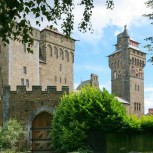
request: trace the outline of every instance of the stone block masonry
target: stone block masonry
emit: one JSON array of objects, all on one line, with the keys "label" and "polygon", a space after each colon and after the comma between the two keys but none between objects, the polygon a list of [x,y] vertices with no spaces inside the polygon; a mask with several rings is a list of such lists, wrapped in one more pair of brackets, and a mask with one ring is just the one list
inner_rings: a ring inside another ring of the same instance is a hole
[{"label": "stone block masonry", "polygon": [[35,115],[38,115],[33,112],[41,113],[39,112],[43,111],[47,111],[52,110],[53,112],[55,108],[58,104],[60,100],[64,93],[69,93],[69,88],[66,86],[62,86],[62,91],[58,91],[56,90],[56,86],[48,86],[46,91],[42,91],[42,87],[40,86],[32,86],[32,91],[26,91],[26,87],[24,86],[17,86],[17,90],[15,91],[10,91],[10,86],[5,86],[3,89],[3,94],[1,107],[3,114],[3,120],[4,121],[0,121],[1,124],[3,122],[3,124],[9,120],[10,118],[14,118],[18,120],[25,128],[29,121],[31,122]]}]

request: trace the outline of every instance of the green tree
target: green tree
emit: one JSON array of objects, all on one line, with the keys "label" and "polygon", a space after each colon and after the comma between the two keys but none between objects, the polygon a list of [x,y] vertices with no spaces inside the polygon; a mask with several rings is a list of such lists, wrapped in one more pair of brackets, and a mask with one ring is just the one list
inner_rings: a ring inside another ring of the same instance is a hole
[{"label": "green tree", "polygon": [[3,150],[9,149],[13,152],[11,153],[15,152],[17,143],[18,142],[23,139],[24,133],[22,126],[14,119],[10,119],[3,127],[0,127],[0,152],[5,151]]},{"label": "green tree", "polygon": [[146,116],[142,116],[140,119],[141,127],[144,132],[152,132],[153,128],[153,115],[150,115]]},{"label": "green tree", "polygon": [[[153,48],[152,44],[153,42],[153,36],[151,36],[145,39],[145,40],[150,42],[145,46],[144,47],[148,49],[148,50],[151,54],[152,55]],[[153,0],[149,0],[145,2],[146,7],[152,9],[153,9]],[[148,18],[152,21],[153,19],[153,12],[152,12],[148,14],[147,14],[142,15]],[[149,60],[149,61],[153,63],[153,56],[152,56],[151,56]],[[152,25],[153,23],[153,22],[151,23]]]},{"label": "green tree", "polygon": [[[75,8],[75,2],[72,0],[53,0],[55,1],[47,0],[1,0],[0,5],[0,37],[2,37],[2,40],[8,43],[9,43],[9,38],[27,43],[29,44],[29,46],[33,44],[32,33],[32,29],[28,15],[33,14],[36,20],[35,19],[36,24],[40,26],[41,22],[41,20],[40,19],[44,17],[50,22],[54,25],[58,23],[59,19],[61,21],[62,19],[62,23],[61,28],[62,28],[64,33],[69,37],[73,29],[74,19],[73,9]],[[90,17],[91,19],[93,4],[93,0],[80,0],[78,4],[81,6],[84,6],[84,10],[82,20],[80,24],[79,25],[79,29],[85,31],[88,29],[90,30],[91,28]],[[108,8],[113,8],[113,0],[106,0],[107,9]],[[21,38],[22,35],[22,40]]]},{"label": "green tree", "polygon": [[80,92],[69,94],[71,95],[66,95],[62,98],[60,103],[55,112],[53,120],[52,129],[52,134],[51,132],[52,138],[53,147],[56,151],[61,152],[65,152],[72,151],[87,145],[86,143],[87,133],[92,130],[114,131],[120,131],[124,123],[124,119],[126,115],[126,113],[125,109],[120,102],[107,92],[106,90],[102,91],[98,89],[94,88],[88,86],[88,87],[83,88]]}]

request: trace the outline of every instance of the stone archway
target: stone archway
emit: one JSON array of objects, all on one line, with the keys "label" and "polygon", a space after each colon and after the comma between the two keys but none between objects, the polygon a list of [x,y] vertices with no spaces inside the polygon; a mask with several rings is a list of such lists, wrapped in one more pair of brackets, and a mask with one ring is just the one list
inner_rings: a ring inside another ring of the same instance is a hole
[{"label": "stone archway", "polygon": [[52,115],[49,113],[45,111],[40,113],[33,119],[32,124],[31,132],[32,136],[32,152],[35,153],[35,152],[38,153],[51,153],[51,136],[50,138],[51,125]]}]

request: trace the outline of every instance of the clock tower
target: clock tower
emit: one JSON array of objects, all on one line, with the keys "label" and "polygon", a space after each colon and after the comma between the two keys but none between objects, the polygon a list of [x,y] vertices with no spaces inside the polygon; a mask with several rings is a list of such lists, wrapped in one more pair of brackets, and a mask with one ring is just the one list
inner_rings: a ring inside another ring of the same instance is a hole
[{"label": "clock tower", "polygon": [[134,114],[139,117],[140,116],[144,114],[144,68],[146,60],[146,53],[142,52],[139,48],[139,43],[129,37],[127,30],[125,25],[123,32],[117,35],[117,43],[115,46],[115,50],[112,54],[108,56],[109,58],[109,66],[111,70],[111,87],[112,93],[116,96],[121,98],[125,100],[129,103],[128,110],[129,114]]}]

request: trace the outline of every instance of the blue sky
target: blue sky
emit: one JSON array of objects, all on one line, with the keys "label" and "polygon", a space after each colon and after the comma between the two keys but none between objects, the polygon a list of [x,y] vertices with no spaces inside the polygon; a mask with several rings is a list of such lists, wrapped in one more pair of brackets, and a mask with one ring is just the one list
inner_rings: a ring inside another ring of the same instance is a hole
[{"label": "blue sky", "polygon": [[[75,22],[74,29],[72,37],[79,41],[76,42],[75,54],[74,71],[74,87],[76,88],[80,82],[86,80],[90,79],[90,74],[93,73],[97,74],[99,77],[99,82],[101,90],[104,86],[110,93],[111,89],[111,72],[108,66],[108,60],[107,56],[112,53],[115,49],[113,45],[116,44],[117,39],[116,38],[117,34],[123,31],[124,25],[127,25],[128,32],[131,38],[132,38],[140,43],[140,47],[144,52],[148,53],[148,51],[142,47],[148,43],[144,39],[149,36],[152,36],[153,32],[153,25],[151,25],[149,20],[141,16],[145,13],[150,12],[150,10],[146,8],[144,4],[145,0],[114,0],[115,4],[114,10],[107,10],[105,5],[105,1],[99,0],[95,0],[94,3],[95,8],[93,10],[92,23],[94,31],[93,35],[90,32],[84,33],[79,32],[77,28],[78,23],[81,19],[80,17],[82,12],[82,8],[78,6],[74,9],[75,18]],[[153,66],[150,62],[146,62],[145,71],[144,69],[145,78],[144,83],[145,89],[145,112],[146,114],[149,108],[153,108]],[[44,19],[41,28],[46,27],[50,23],[46,23]],[[147,54],[147,61],[150,56],[151,55]],[[76,4],[79,0],[75,0]]]}]

